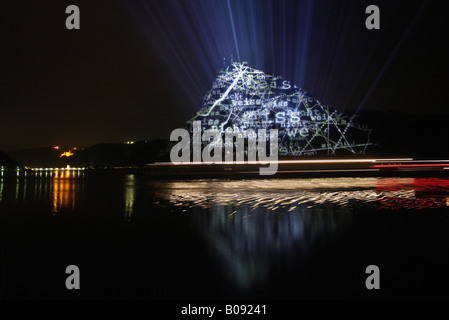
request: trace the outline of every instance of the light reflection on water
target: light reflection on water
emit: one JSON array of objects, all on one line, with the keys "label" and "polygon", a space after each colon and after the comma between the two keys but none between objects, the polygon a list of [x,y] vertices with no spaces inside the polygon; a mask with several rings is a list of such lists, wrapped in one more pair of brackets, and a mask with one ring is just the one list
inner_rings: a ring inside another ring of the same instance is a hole
[{"label": "light reflection on water", "polygon": [[449,179],[429,178],[318,178],[314,179],[290,179],[223,181],[213,180],[169,182],[155,182],[156,194],[157,198],[161,199],[161,205],[187,207],[191,208],[196,207],[207,208],[218,205],[231,205],[240,206],[244,205],[254,208],[263,207],[270,210],[284,209],[291,211],[299,207],[313,207],[328,204],[343,207],[362,205],[373,205],[377,208],[400,209],[420,209],[446,206],[449,189]]},{"label": "light reflection on water", "polygon": [[[73,211],[84,204],[85,188],[86,181],[84,172],[73,170],[57,170],[49,171],[23,172],[16,177],[0,177],[0,203],[5,202],[13,206],[21,203],[35,201],[51,206],[51,212],[56,213],[60,211],[68,212]],[[120,176],[112,182],[111,188],[118,190],[119,193],[123,192],[123,198],[114,198],[117,202],[117,206],[123,206],[124,217],[126,221],[130,221],[134,208],[137,181],[134,174],[128,174],[123,177]],[[100,181],[103,177],[92,178],[101,184],[95,186],[105,190],[109,183]]]},{"label": "light reflection on water", "polygon": [[221,206],[214,206],[207,213],[194,209],[192,215],[196,228],[201,232],[212,251],[217,256],[225,274],[241,289],[251,289],[253,285],[265,282],[272,272],[284,266],[293,266],[297,262],[305,258],[311,247],[318,238],[330,236],[338,232],[349,223],[350,217],[332,214],[330,208],[321,210],[304,208],[297,208],[288,213],[274,212],[264,207],[252,208],[245,206],[228,208]]},{"label": "light reflection on water", "polygon": [[134,174],[130,174],[125,176],[125,209],[124,207],[125,212],[125,220],[129,222],[131,218],[134,208],[135,199],[136,187],[136,179]]},{"label": "light reflection on water", "polygon": [[316,243],[328,240],[350,226],[354,217],[354,212],[363,212],[363,208],[380,209],[392,212],[399,210],[415,210],[446,207],[448,202],[449,188],[449,179],[379,178],[318,178],[314,179],[254,180],[226,181],[215,180],[158,182],[153,183],[158,206],[166,207],[175,212],[189,212],[195,228],[201,233],[213,253],[217,256],[224,273],[236,284],[239,290],[251,289],[258,284],[262,284],[277,270],[282,270],[281,266],[290,266],[306,264],[306,256]]},{"label": "light reflection on water", "polygon": [[[134,215],[176,212],[187,214],[193,226],[193,232],[198,233],[232,284],[240,290],[250,289],[267,281],[276,272],[283,272],[286,268],[307,268],[308,257],[320,243],[326,245],[353,225],[356,213],[363,214],[365,209],[382,210],[388,214],[401,210],[417,210],[447,207],[449,202],[449,179],[433,178],[324,178],[298,179],[158,181],[149,180],[144,176],[130,174],[106,179],[102,176],[85,179],[84,173],[59,171],[32,174],[0,179],[0,204],[10,202],[5,208],[13,207],[25,202],[41,202],[47,205],[52,215],[62,211],[73,211],[83,206],[91,215],[105,207],[97,203],[108,199],[108,208],[121,208],[125,221],[132,221]],[[102,200],[98,199],[96,188],[100,188]],[[189,225],[181,227],[189,230]]]},{"label": "light reflection on water", "polygon": [[19,174],[16,179],[4,178],[0,179],[0,202],[14,199],[15,203],[20,203],[34,201],[51,204],[51,212],[56,213],[59,211],[74,211],[83,197],[84,175],[81,171],[61,170],[37,172],[27,172]]},{"label": "light reflection on water", "polygon": [[80,180],[74,178],[70,176],[70,172],[68,170],[66,173],[59,176],[56,176],[51,179],[52,183],[52,189],[53,203],[53,212],[57,212],[60,210],[65,210],[74,211],[77,197],[80,193],[80,188],[83,184],[79,184]]}]

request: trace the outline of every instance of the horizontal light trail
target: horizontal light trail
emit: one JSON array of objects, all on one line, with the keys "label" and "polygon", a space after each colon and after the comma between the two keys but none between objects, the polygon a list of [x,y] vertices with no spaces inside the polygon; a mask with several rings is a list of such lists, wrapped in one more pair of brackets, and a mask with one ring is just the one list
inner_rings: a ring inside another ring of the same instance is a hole
[{"label": "horizontal light trail", "polygon": [[149,164],[149,166],[154,166],[177,165],[203,165],[207,164],[232,165],[257,164],[267,164],[271,163],[280,164],[303,164],[336,163],[373,163],[385,161],[389,162],[394,161],[412,161],[412,158],[394,158],[392,159],[333,159],[311,160],[285,160],[263,161],[239,161],[227,162],[223,161],[215,162],[184,162],[180,163],[166,162],[158,162],[154,164]]},{"label": "horizontal light trail", "polygon": [[373,165],[369,167],[376,168],[394,168],[413,167],[417,167],[421,168],[428,167],[447,167],[447,164],[400,164],[396,165]]},{"label": "horizontal light trail", "polygon": [[29,168],[29,170],[34,171],[76,171],[85,170],[85,168],[81,168],[82,167],[78,168]]},{"label": "horizontal light trail", "polygon": [[321,172],[368,172],[379,171],[379,169],[325,169],[321,170],[300,170],[282,171],[277,172],[279,173],[302,173]]}]

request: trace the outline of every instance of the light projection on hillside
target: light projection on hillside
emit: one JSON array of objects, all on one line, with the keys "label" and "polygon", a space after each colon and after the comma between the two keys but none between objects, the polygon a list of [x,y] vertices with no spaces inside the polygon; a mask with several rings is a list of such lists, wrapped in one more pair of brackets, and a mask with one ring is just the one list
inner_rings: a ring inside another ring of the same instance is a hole
[{"label": "light projection on hillside", "polygon": [[187,126],[191,131],[193,121],[201,121],[202,130],[217,130],[224,136],[224,132],[232,132],[246,140],[246,131],[252,129],[256,131],[260,129],[278,129],[279,143],[279,155],[288,156],[300,156],[322,154],[328,154],[332,155],[342,151],[346,151],[355,154],[363,154],[368,146],[372,144],[370,140],[371,130],[366,126],[355,122],[355,116],[348,116],[333,108],[324,105],[300,88],[277,76],[268,75],[261,71],[250,67],[245,63],[236,62],[220,72],[210,91],[206,93],[202,109],[188,122]]}]

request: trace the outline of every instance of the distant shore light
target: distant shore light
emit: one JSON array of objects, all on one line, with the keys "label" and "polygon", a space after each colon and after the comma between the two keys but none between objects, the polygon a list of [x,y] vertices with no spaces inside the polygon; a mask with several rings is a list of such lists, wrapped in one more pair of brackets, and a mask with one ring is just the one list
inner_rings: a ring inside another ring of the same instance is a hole
[{"label": "distant shore light", "polygon": [[67,151],[61,154],[60,157],[65,157],[63,156],[67,157],[70,157],[74,155],[75,154],[71,152],[71,150]]}]

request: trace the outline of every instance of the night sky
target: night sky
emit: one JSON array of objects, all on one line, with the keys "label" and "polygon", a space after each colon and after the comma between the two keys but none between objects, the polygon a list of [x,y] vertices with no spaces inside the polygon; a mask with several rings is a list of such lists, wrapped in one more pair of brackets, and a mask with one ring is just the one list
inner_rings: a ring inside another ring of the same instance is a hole
[{"label": "night sky", "polygon": [[[168,139],[171,130],[180,127],[200,109],[202,98],[225,61],[245,61],[267,73],[279,75],[303,88],[325,104],[343,109],[372,109],[420,114],[448,113],[449,29],[442,3],[435,1],[296,1],[198,0],[78,1],[18,1],[14,4],[3,5],[1,24],[2,83],[0,97],[0,149],[7,150],[58,145],[86,147],[100,142],[124,142],[130,140]],[[71,4],[78,5],[81,12],[81,30],[67,30],[65,26],[65,8]],[[371,4],[379,5],[381,15],[381,30],[365,29],[365,7]]]}]

